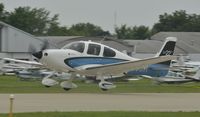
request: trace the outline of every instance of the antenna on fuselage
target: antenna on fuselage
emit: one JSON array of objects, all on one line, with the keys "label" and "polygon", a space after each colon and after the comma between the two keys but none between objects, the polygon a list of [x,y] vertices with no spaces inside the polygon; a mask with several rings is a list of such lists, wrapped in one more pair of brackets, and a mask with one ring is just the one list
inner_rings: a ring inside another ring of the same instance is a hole
[{"label": "antenna on fuselage", "polygon": [[101,43],[107,39],[105,35],[103,38],[99,43],[103,44]]}]

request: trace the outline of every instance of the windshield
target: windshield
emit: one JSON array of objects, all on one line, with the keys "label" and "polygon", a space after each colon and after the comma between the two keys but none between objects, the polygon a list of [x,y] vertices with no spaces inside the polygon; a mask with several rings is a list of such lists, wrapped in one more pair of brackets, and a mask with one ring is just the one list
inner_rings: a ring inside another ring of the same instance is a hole
[{"label": "windshield", "polygon": [[84,51],[85,45],[84,43],[78,42],[73,42],[75,43],[71,43],[65,46],[64,49],[69,49],[77,51],[81,53]]}]

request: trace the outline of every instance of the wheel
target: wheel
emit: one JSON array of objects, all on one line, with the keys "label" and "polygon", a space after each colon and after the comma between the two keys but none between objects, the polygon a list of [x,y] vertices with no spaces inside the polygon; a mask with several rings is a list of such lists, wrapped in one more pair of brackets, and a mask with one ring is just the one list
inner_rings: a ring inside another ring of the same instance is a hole
[{"label": "wheel", "polygon": [[71,88],[62,88],[66,91],[72,90],[71,89]]},{"label": "wheel", "polygon": [[100,89],[103,91],[108,91],[108,89],[102,88]]},{"label": "wheel", "polygon": [[45,85],[46,88],[50,88],[50,86]]}]

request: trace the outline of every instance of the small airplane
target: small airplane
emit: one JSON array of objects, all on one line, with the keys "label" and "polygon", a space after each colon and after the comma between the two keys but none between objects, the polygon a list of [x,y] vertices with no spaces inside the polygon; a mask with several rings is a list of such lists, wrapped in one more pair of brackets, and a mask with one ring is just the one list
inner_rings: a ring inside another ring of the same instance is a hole
[{"label": "small airplane", "polygon": [[[60,80],[58,81],[68,80],[70,78],[71,74],[62,72],[63,73],[60,73],[52,71],[45,69],[23,69],[25,70],[21,70],[16,72],[16,76],[19,77],[20,80],[25,81],[37,80],[41,80],[45,77],[51,74],[51,77],[53,79]],[[77,78],[81,79],[82,77],[77,76]],[[53,73],[55,74],[52,75],[52,73]]]},{"label": "small airplane", "polygon": [[[31,53],[35,57],[36,57],[39,62],[40,63],[36,62],[17,60],[18,62],[22,62],[27,64],[38,65],[40,66],[43,65],[52,70],[58,72],[63,72],[71,74],[69,80],[61,82],[60,85],[64,90],[69,90],[78,86],[72,82],[75,77],[78,74],[82,76],[92,76],[99,80],[99,86],[102,90],[106,90],[111,89],[116,87],[114,84],[105,80],[106,78],[114,76],[119,76],[128,74],[132,70],[139,70],[139,73],[143,73],[143,69],[147,74],[156,71],[157,74],[159,69],[160,73],[161,71],[160,75],[165,75],[168,71],[169,65],[172,59],[177,59],[173,55],[176,42],[177,39],[174,37],[168,37],[164,43],[159,53],[154,57],[143,59],[134,58],[127,55],[115,49],[105,45],[98,43],[90,41],[83,41],[73,42],[68,44],[60,49],[47,49],[47,44],[44,44],[40,51]],[[51,74],[42,80],[42,84],[49,87],[59,83],[56,80],[48,78],[52,75]],[[3,58],[9,60],[15,61],[15,59]],[[138,71],[135,72],[138,73]]]},{"label": "small airplane", "polygon": [[20,64],[18,64],[14,62],[10,63],[11,62],[5,61],[3,58],[0,62],[0,70],[3,75],[15,75],[16,72],[26,69],[40,69],[40,67],[36,67],[28,65]]},{"label": "small airplane", "polygon": [[191,76],[181,74],[183,73],[178,73],[170,71],[169,72],[166,76],[162,77],[152,77],[144,75],[142,76],[145,78],[151,79],[155,81],[156,81],[157,84],[179,84],[191,82],[199,82],[200,80],[200,70],[198,70],[195,75]]},{"label": "small airplane", "polygon": [[196,67],[200,67],[200,61],[189,61],[184,63],[186,64],[184,65]]},{"label": "small airplane", "polygon": [[185,74],[192,74],[196,73],[200,66],[200,62],[198,61],[185,61],[183,57],[185,56],[182,55],[178,55],[180,56],[176,58],[179,58],[176,60],[172,60],[172,61],[171,65],[170,70],[176,72],[183,72]]},{"label": "small airplane", "polygon": [[51,71],[44,70],[42,69],[43,70],[39,69],[24,69],[16,72],[16,76],[21,80],[24,81],[37,80],[41,80],[46,76],[47,76],[53,72]]}]

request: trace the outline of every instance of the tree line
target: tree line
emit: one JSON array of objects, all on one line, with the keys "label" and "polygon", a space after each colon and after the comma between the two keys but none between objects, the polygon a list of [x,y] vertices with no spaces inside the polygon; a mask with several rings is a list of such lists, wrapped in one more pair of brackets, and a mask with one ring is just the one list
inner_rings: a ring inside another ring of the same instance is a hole
[{"label": "tree line", "polygon": [[1,2],[0,4],[0,21],[2,21],[22,30],[34,35],[39,36],[115,36],[119,39],[148,39],[154,34],[162,31],[181,32],[200,32],[200,15],[196,14],[189,14],[184,10],[174,11],[174,12],[170,14],[166,13],[159,15],[159,22],[155,23],[151,29],[147,26],[142,25],[138,26],[132,26],[122,25],[115,28],[115,30],[114,34],[112,34],[108,31],[103,30],[101,27],[90,23],[83,23],[73,24],[71,27],[61,26],[58,20],[59,20],[59,15],[57,14],[50,16],[50,12],[47,10],[43,8],[32,8],[28,6],[15,8],[14,11],[9,12],[5,10],[4,6]]}]

